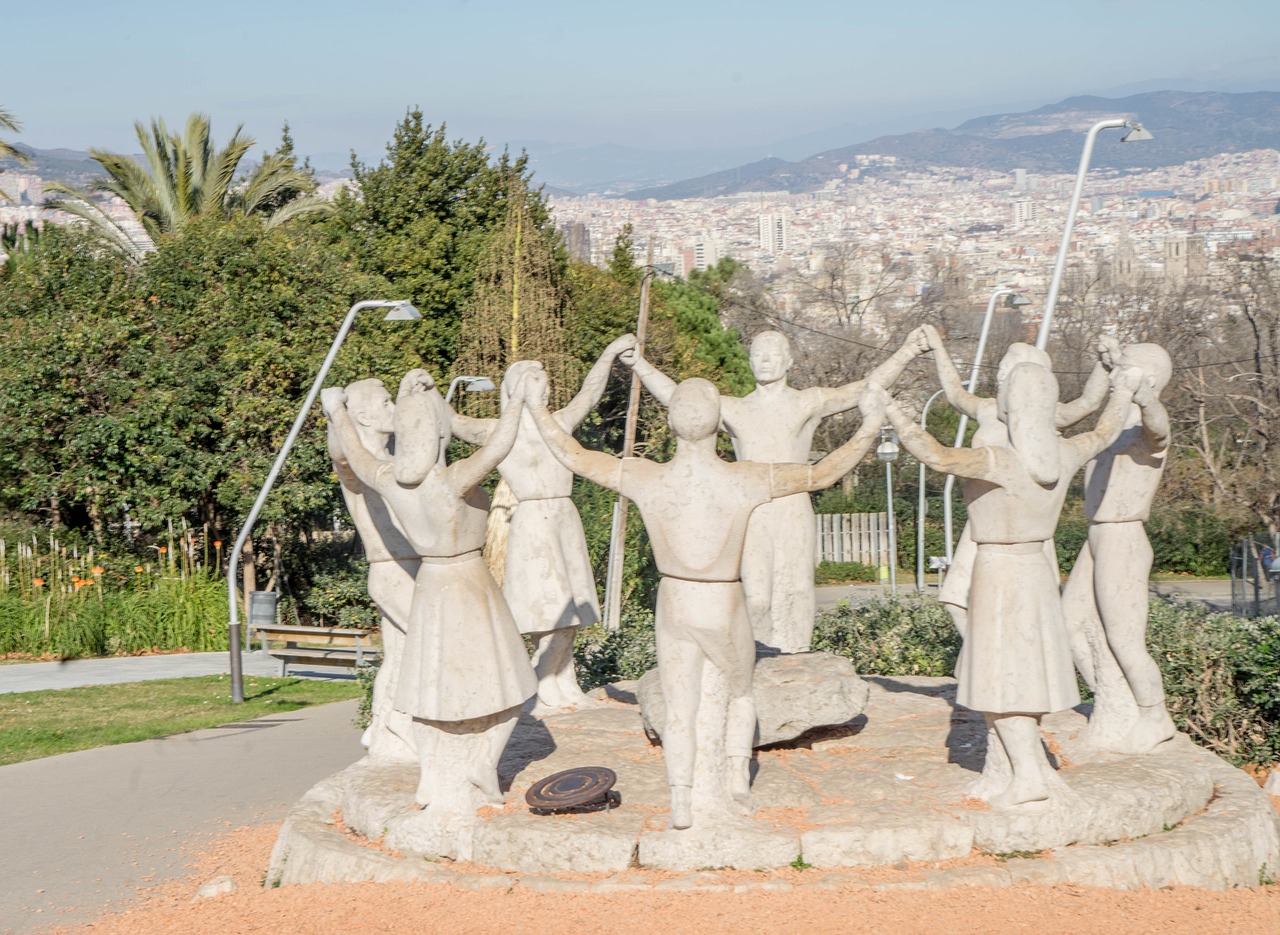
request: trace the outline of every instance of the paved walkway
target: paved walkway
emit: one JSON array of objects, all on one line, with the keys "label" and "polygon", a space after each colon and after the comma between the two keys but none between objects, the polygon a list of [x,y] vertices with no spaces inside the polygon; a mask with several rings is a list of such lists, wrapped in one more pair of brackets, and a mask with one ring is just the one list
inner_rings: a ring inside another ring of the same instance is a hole
[{"label": "paved walkway", "polygon": [[4,882],[0,889],[0,932],[23,933],[95,918],[118,902],[130,899],[139,887],[186,874],[184,853],[232,826],[280,821],[300,796],[316,782],[361,758],[354,700],[159,739],[82,751],[0,767],[0,796],[6,821],[0,842]]},{"label": "paved walkway", "polygon": [[[230,673],[229,652],[212,653],[188,653],[147,656],[82,659],[57,662],[25,663],[0,666],[0,694],[174,678],[226,674]],[[242,654],[243,671],[246,676],[278,676],[280,661],[255,651]],[[350,670],[328,667],[309,669],[305,666],[291,666],[289,675],[328,679],[353,678]]]}]

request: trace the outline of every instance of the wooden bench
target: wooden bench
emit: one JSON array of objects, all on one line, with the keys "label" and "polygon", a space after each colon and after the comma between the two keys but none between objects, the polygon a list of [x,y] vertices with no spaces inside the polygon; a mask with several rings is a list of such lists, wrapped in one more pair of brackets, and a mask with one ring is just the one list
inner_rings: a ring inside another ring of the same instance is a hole
[{"label": "wooden bench", "polygon": [[[280,660],[280,676],[285,677],[290,663],[299,663],[343,667],[357,667],[370,664],[381,656],[381,649],[373,645],[372,638],[377,631],[373,629],[286,625],[255,626],[253,627],[262,643],[262,651]],[[283,646],[271,646],[270,643],[283,643]]]}]

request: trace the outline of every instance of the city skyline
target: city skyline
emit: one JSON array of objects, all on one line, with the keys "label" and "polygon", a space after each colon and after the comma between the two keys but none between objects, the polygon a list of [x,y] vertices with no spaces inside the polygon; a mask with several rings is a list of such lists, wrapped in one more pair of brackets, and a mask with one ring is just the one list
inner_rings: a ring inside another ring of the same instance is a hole
[{"label": "city skyline", "polygon": [[[136,150],[132,124],[159,116],[178,126],[192,110],[210,113],[218,139],[228,138],[238,124],[265,145],[273,145],[287,120],[300,150],[325,160],[355,149],[363,159],[377,159],[406,108],[420,106],[430,123],[446,123],[452,136],[495,143],[629,146],[645,149],[767,147],[846,127],[851,138],[949,124],[984,113],[1021,109],[1084,93],[1119,95],[1147,89],[1280,90],[1280,61],[1268,30],[1243,27],[1270,21],[1270,5],[1256,0],[1215,5],[1201,0],[1085,0],[1066,9],[1045,4],[1015,10],[997,3],[868,6],[813,0],[799,16],[780,17],[775,4],[740,2],[731,10],[658,1],[638,16],[633,9],[569,0],[536,9],[514,2],[372,3],[355,12],[330,0],[264,5],[231,0],[215,22],[179,5],[142,0],[127,5],[128,16],[107,17],[83,0],[59,0],[5,12],[7,74],[0,102],[24,123],[16,143],[39,148]],[[50,48],[80,50],[51,61]],[[1051,35],[1051,49],[1036,45]]]}]

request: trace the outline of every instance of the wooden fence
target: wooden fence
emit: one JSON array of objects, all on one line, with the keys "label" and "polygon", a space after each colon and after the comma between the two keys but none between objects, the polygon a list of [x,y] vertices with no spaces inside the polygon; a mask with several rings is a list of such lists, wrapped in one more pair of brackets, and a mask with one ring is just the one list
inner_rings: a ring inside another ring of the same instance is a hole
[{"label": "wooden fence", "polygon": [[887,512],[853,514],[820,514],[816,515],[816,557],[818,561],[857,562],[877,567],[887,563],[890,544]]}]

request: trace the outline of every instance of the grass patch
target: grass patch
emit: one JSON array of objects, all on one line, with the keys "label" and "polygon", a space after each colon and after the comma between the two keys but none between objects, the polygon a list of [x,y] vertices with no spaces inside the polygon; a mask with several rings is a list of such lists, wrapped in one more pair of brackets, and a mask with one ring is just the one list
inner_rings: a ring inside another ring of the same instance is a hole
[{"label": "grass patch", "polygon": [[235,706],[230,700],[230,677],[221,675],[7,694],[0,694],[0,765],[114,744],[125,743],[180,733],[357,697],[361,688],[353,681],[326,681],[292,678],[245,678],[244,703]]}]

